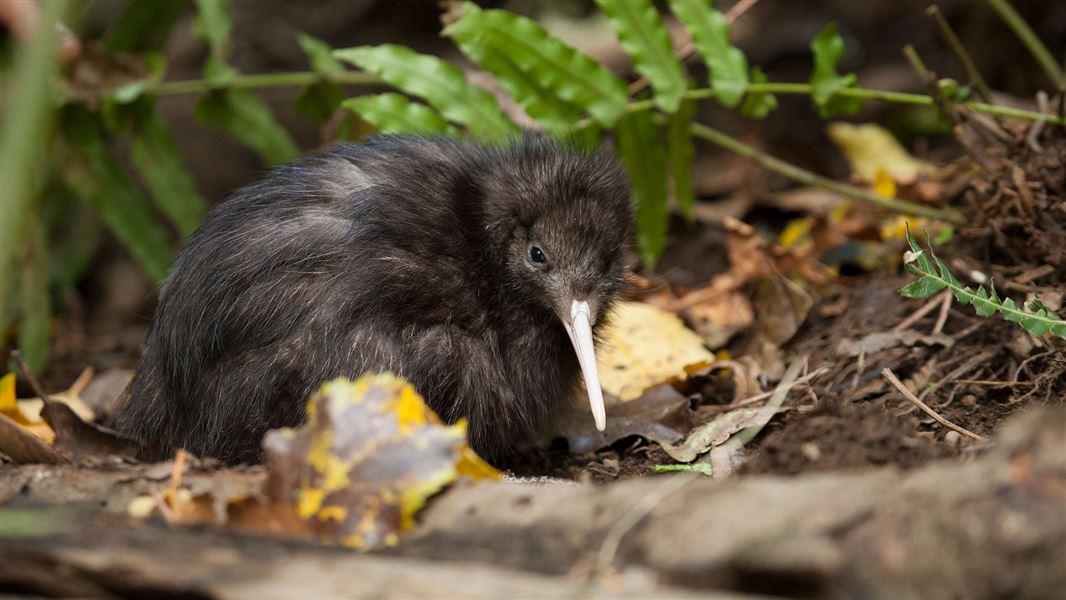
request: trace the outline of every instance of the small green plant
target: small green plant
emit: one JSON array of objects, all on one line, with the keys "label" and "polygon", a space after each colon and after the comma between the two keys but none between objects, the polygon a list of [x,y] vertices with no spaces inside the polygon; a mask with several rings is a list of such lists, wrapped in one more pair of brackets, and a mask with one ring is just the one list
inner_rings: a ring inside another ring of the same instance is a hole
[{"label": "small green plant", "polygon": [[988,318],[998,312],[1004,319],[1018,324],[1028,332],[1038,336],[1050,333],[1066,340],[1066,322],[1046,307],[1039,297],[1035,297],[1026,305],[1027,311],[1020,307],[1010,298],[1000,299],[991,280],[987,292],[983,286],[979,286],[976,291],[960,283],[952,274],[944,262],[934,254],[932,242],[927,239],[928,251],[924,250],[912,237],[908,227],[906,237],[910,250],[904,254],[904,263],[907,270],[920,278],[899,290],[900,295],[911,298],[925,298],[948,288],[959,303],[972,305],[979,316]]}]

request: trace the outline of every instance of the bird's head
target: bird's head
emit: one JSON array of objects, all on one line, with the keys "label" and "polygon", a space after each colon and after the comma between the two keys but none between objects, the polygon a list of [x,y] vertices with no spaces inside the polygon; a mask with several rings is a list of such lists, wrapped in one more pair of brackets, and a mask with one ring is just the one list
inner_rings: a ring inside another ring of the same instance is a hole
[{"label": "bird's head", "polygon": [[597,429],[605,427],[605,412],[596,364],[592,332],[623,285],[630,263],[633,219],[628,182],[615,160],[608,155],[569,148],[541,138],[528,139],[505,151],[488,180],[486,203],[487,228],[507,287],[527,300],[531,310],[555,316],[567,330],[581,367]]}]

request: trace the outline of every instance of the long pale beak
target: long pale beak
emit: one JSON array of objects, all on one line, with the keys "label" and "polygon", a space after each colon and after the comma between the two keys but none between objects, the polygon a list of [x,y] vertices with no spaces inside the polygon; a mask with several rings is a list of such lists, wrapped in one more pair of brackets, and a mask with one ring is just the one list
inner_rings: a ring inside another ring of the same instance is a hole
[{"label": "long pale beak", "polygon": [[571,305],[569,321],[564,320],[564,326],[574,346],[583,375],[591,409],[595,422],[597,430],[604,431],[606,424],[605,409],[596,360],[592,332],[590,310],[587,301],[579,300],[574,300]]}]

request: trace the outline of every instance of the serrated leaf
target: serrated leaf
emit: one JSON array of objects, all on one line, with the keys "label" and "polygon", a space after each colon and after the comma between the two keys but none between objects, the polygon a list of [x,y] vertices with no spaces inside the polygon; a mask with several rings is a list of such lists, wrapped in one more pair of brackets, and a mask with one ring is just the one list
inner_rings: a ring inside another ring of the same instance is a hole
[{"label": "serrated leaf", "polygon": [[566,105],[584,108],[601,126],[612,127],[627,111],[628,94],[626,84],[603,65],[551,35],[533,20],[500,10],[483,10],[468,2],[463,5],[462,17],[444,29],[444,35],[456,41],[463,53],[497,77],[505,88],[526,110],[529,115],[537,120],[554,115],[565,115]]},{"label": "serrated leaf", "polygon": [[149,208],[149,204],[117,164],[108,149],[101,130],[84,108],[67,107],[64,114],[63,130],[76,152],[72,159],[64,161],[63,176],[71,190],[84,200],[96,207],[106,225],[156,281],[164,278],[173,256],[173,245],[165,229]]},{"label": "serrated leaf", "polygon": [[201,196],[192,177],[181,158],[169,127],[156,110],[154,104],[146,98],[142,98],[127,110],[133,121],[127,129],[130,139],[130,157],[135,168],[150,192],[155,204],[173,224],[183,237],[193,233],[208,208],[206,200]]},{"label": "serrated leaf", "polygon": [[[766,117],[770,112],[778,107],[778,103],[776,98],[773,94],[766,92],[755,92],[749,91],[744,99],[742,107],[742,113],[745,117],[755,119],[761,119]],[[761,84],[768,82],[768,78],[759,66],[756,65],[751,67],[751,79],[752,83]]]},{"label": "serrated leaf", "polygon": [[288,133],[274,118],[269,108],[248,90],[231,89],[229,90],[215,90],[206,94],[199,99],[195,107],[195,114],[198,120],[205,124],[224,131],[257,153],[267,164],[274,165],[290,162],[299,155],[299,148]]},{"label": "serrated leaf", "polygon": [[386,82],[404,92],[424,99],[448,120],[466,126],[476,136],[489,139],[502,139],[515,132],[515,127],[501,111],[494,97],[486,90],[468,83],[460,70],[446,61],[433,56],[419,54],[407,47],[390,44],[376,46],[364,46],[334,51],[334,56],[381,77]]},{"label": "serrated leaf", "polygon": [[[342,102],[342,106],[354,112],[371,124],[381,133],[392,134],[417,134],[442,133],[449,130],[449,125],[439,114],[430,107],[409,101],[405,96],[393,93],[377,94],[348,99]],[[453,129],[450,133],[456,133]]]},{"label": "serrated leaf", "polygon": [[814,67],[810,80],[812,88],[811,96],[823,118],[842,113],[851,115],[862,108],[862,99],[838,95],[840,89],[856,87],[857,78],[853,73],[841,76],[837,72],[837,66],[844,53],[844,41],[838,33],[836,23],[831,22],[813,39],[810,46],[814,57]]},{"label": "serrated leaf", "polygon": [[994,314],[997,310],[996,304],[990,299],[988,294],[983,286],[979,286],[976,292],[976,298],[973,302],[973,305],[977,314],[982,317],[988,317]]},{"label": "serrated leaf", "polygon": [[742,51],[732,45],[730,38],[730,27],[721,13],[712,9],[709,2],[702,0],[669,0],[670,9],[687,28],[694,44],[710,71],[710,83],[719,102],[727,107],[735,107],[741,100],[748,84],[748,62]]},{"label": "serrated leaf", "polygon": [[695,156],[696,148],[689,129],[697,108],[696,101],[685,101],[681,105],[677,113],[671,116],[667,134],[667,151],[674,198],[681,212],[689,222],[694,221],[695,194],[691,169]]},{"label": "serrated leaf", "polygon": [[924,277],[901,288],[898,292],[901,296],[912,298],[926,298],[944,289],[947,285],[942,281],[938,279],[930,277]]},{"label": "serrated leaf", "polygon": [[650,83],[654,92],[655,105],[667,113],[674,113],[681,103],[682,95],[688,87],[682,64],[674,55],[670,36],[657,10],[651,0],[596,0],[597,5],[608,17],[624,49],[633,58],[635,70]]},{"label": "serrated leaf", "polygon": [[323,41],[319,39],[309,35],[301,33],[298,37],[298,43],[308,58],[311,67],[314,72],[322,74],[331,74],[344,72],[345,68],[343,64],[333,56],[333,48]]},{"label": "serrated leaf", "polygon": [[931,241],[928,253],[936,263],[935,269],[927,259],[924,263],[917,259],[926,255],[906,228],[906,237],[911,250],[906,253],[905,264],[909,272],[919,275],[920,279],[899,290],[900,294],[907,297],[922,298],[947,287],[961,304],[971,304],[979,316],[988,317],[997,311],[1006,320],[1017,323],[1027,331],[1035,335],[1042,335],[1049,332],[1066,339],[1066,321],[1062,321],[1057,315],[1047,309],[1037,297],[1029,303],[1030,312],[1019,309],[1013,299],[1007,298],[1000,300],[993,283],[989,281],[989,293],[982,286],[975,291],[962,285],[951,273],[946,264],[933,253]]},{"label": "serrated leaf", "polygon": [[669,215],[666,199],[667,186],[666,171],[666,158],[659,132],[649,111],[629,113],[619,121],[616,132],[618,151],[629,177],[636,205],[637,242],[647,268],[653,266],[661,253],[664,245]]}]

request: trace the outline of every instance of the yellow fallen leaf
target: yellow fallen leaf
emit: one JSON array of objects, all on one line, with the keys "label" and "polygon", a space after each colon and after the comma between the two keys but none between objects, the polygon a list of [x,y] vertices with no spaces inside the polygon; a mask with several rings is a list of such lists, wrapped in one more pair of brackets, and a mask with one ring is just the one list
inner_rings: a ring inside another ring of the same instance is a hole
[{"label": "yellow fallen leaf", "polygon": [[678,316],[648,304],[636,302],[621,302],[616,305],[610,321],[603,331],[603,342],[597,349],[598,366],[604,391],[624,401],[636,399],[647,389],[655,385],[685,378],[689,371],[711,364],[715,357],[705,348],[699,335],[687,328]]},{"label": "yellow fallen leaf", "polygon": [[857,125],[839,122],[827,124],[827,133],[832,142],[843,152],[849,163],[854,174],[864,181],[872,183],[876,181],[878,170],[883,169],[887,175],[896,182],[911,183],[920,175],[936,172],[936,167],[929,163],[916,159],[903,148],[890,132],[877,125],[871,124],[863,124]]},{"label": "yellow fallen leaf", "polygon": [[874,190],[877,195],[887,198],[895,198],[897,190],[895,181],[885,168],[879,167],[876,172],[874,180]]},{"label": "yellow fallen leaf", "polygon": [[446,426],[409,383],[392,374],[366,375],[353,382],[342,378],[326,383],[309,401],[307,424],[298,429],[272,430],[264,443],[272,482],[270,489],[276,503],[294,501],[296,514],[320,539],[363,550],[396,543],[401,532],[413,526],[415,515],[430,497],[461,475],[473,478],[498,478],[500,473],[477,456],[467,445],[465,420]]},{"label": "yellow fallen leaf", "polygon": [[24,403],[25,401],[16,400],[16,394],[15,389],[16,377],[14,373],[6,373],[0,380],[0,413],[10,418],[22,428],[32,433],[47,443],[52,444],[55,438],[55,433],[48,424],[43,421],[40,416],[40,408],[27,407]]}]

